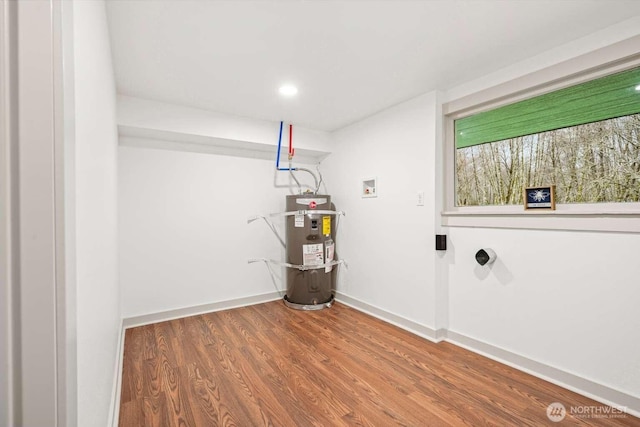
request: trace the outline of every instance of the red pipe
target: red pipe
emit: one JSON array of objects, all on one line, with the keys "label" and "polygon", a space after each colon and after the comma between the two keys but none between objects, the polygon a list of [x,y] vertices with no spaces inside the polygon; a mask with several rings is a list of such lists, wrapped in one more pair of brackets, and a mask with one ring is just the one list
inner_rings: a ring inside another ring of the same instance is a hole
[{"label": "red pipe", "polygon": [[292,124],[290,124],[289,127],[289,156],[292,157],[293,155],[292,138]]}]

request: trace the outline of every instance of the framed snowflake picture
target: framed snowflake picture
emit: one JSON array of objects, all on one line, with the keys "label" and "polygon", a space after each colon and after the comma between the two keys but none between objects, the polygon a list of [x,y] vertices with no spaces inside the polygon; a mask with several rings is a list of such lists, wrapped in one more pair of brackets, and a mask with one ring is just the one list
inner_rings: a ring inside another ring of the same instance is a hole
[{"label": "framed snowflake picture", "polygon": [[550,186],[538,187],[524,187],[523,194],[524,206],[525,210],[555,210],[555,184]]}]

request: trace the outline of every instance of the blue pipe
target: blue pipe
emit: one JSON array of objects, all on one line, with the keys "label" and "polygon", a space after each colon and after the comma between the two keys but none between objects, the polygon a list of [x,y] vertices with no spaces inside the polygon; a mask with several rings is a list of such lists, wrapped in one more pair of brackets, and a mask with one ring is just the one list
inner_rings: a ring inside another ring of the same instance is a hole
[{"label": "blue pipe", "polygon": [[280,168],[279,164],[281,149],[281,143],[283,127],[283,121],[281,121],[280,124],[279,136],[277,152],[276,163],[276,169],[279,171],[295,171],[298,169],[296,168]]}]

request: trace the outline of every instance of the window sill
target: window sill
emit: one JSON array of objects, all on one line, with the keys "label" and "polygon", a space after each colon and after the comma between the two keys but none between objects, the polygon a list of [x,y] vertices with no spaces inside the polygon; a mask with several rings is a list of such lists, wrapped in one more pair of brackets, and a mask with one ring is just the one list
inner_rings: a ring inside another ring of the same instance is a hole
[{"label": "window sill", "polygon": [[555,211],[525,210],[520,206],[463,207],[441,213],[443,226],[454,227],[466,227],[555,230],[640,233],[640,204],[635,203],[627,204],[608,204],[597,208],[593,205],[559,205]]}]

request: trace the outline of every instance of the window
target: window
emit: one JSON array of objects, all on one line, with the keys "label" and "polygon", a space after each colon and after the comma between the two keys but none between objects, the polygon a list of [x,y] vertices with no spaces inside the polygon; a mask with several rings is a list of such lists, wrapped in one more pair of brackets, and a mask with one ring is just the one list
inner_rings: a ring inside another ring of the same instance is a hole
[{"label": "window", "polygon": [[[446,227],[476,227],[532,229],[604,231],[640,233],[640,123],[640,56],[638,35],[492,86],[451,99],[442,105],[444,145],[441,153],[443,167],[441,224]],[[555,184],[556,210],[523,209],[523,187],[545,187]],[[446,95],[455,95],[455,89]]]},{"label": "window", "polygon": [[455,206],[522,205],[522,188],[549,185],[556,185],[556,203],[621,203],[640,202],[640,67],[595,79],[542,95],[454,120],[455,146]]}]

